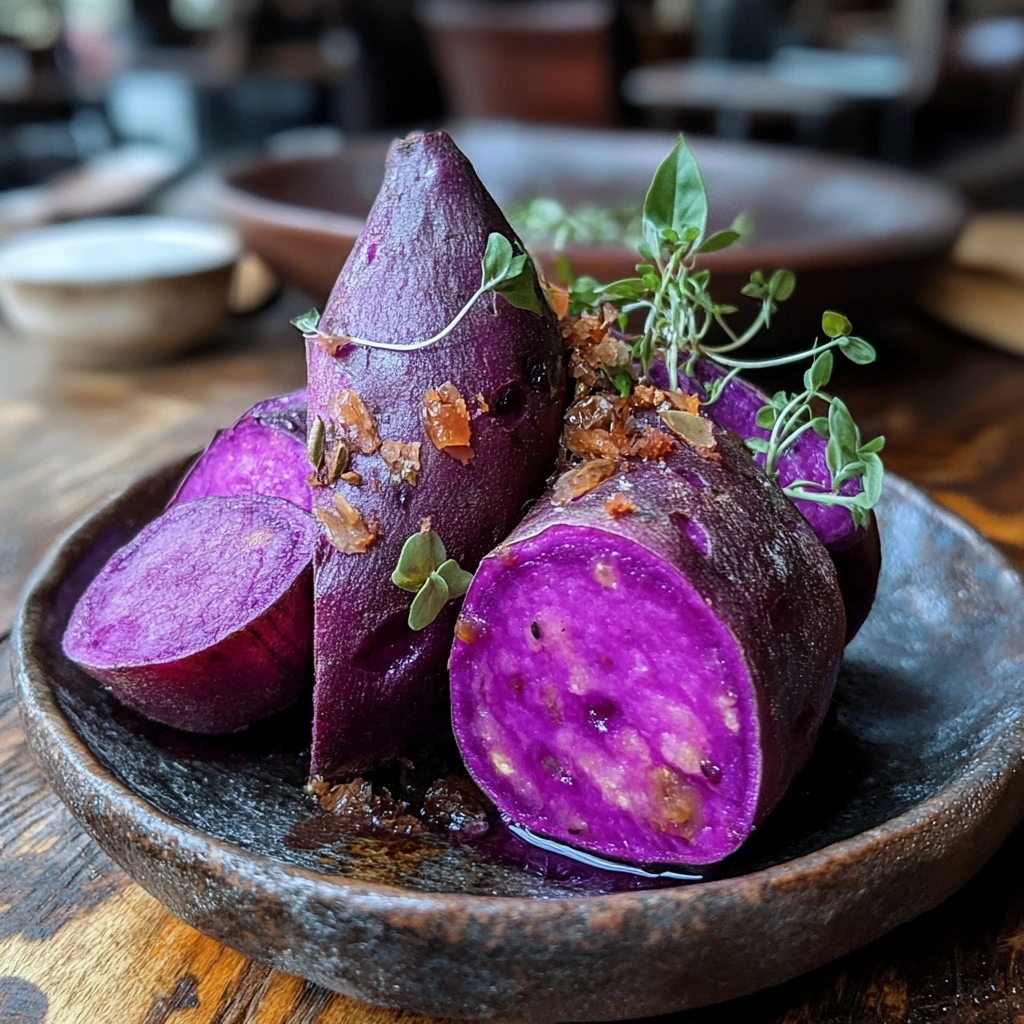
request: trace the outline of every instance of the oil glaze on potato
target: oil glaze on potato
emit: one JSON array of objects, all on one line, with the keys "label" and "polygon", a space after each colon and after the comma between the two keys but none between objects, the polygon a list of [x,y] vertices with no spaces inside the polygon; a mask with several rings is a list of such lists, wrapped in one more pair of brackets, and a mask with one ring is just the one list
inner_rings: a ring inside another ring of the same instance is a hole
[{"label": "oil glaze on potato", "polygon": [[[858,527],[848,509],[805,500],[795,500],[796,505],[833,558],[846,607],[847,623],[847,642],[852,640],[869,614],[876,592],[881,566],[881,549],[877,521],[872,513],[869,526]],[[718,400],[706,408],[706,413],[722,427],[745,439],[755,437],[768,439],[770,431],[757,426],[757,412],[768,403],[768,396],[755,385],[737,376],[727,384]],[[812,430],[804,433],[778,461],[778,477],[781,487],[799,480],[812,480],[831,487],[831,477],[826,461],[827,441]],[[723,376],[723,371],[706,359],[696,363],[696,381],[681,375],[680,388],[703,394],[702,387]],[[661,386],[667,386],[668,378],[664,363],[656,363],[652,368],[652,377]],[[843,494],[856,494],[861,486],[857,480],[849,480],[843,487]],[[756,461],[763,465],[766,456],[757,453]]]},{"label": "oil glaze on potato", "polygon": [[72,614],[62,643],[65,654],[110,689],[117,698],[150,719],[194,733],[235,732],[293,704],[308,684],[311,658],[312,620],[311,558],[314,532],[310,516],[283,499],[250,495],[202,498],[172,507],[113,555],[82,595]]},{"label": "oil glaze on potato", "polygon": [[843,648],[845,616],[832,562],[806,522],[774,483],[768,482],[738,440],[720,432],[713,458],[684,447],[660,464],[642,463],[560,506],[550,491],[504,543],[484,559],[463,605],[450,662],[453,724],[462,755],[476,782],[512,820],[541,834],[595,853],[636,863],[706,864],[734,852],[775,805],[810,754],[833,691]]},{"label": "oil glaze on potato", "polygon": [[189,472],[171,501],[172,505],[209,496],[226,496],[255,493],[282,498],[309,512],[311,504],[310,493],[306,481],[310,469],[306,448],[306,391],[302,390],[260,402],[244,414],[232,427],[218,432],[209,446]]},{"label": "oil glaze on potato", "polygon": [[[467,571],[510,530],[542,487],[555,458],[565,394],[564,354],[557,323],[537,291],[545,313],[539,315],[513,306],[501,296],[485,295],[447,338],[421,351],[393,352],[307,340],[310,424],[324,422],[328,486],[314,488],[314,511],[320,523],[315,558],[315,712],[311,772],[328,778],[358,771],[399,754],[416,740],[446,727],[446,664],[457,607],[450,603],[431,625],[417,632],[407,626],[411,595],[390,582],[403,544],[427,517],[453,557]],[[382,189],[333,291],[319,326],[323,332],[402,344],[429,337],[448,325],[480,284],[482,259],[490,232],[516,237],[470,165],[446,133],[415,135],[392,145]],[[346,474],[333,481],[335,454],[343,441],[348,451]]]}]

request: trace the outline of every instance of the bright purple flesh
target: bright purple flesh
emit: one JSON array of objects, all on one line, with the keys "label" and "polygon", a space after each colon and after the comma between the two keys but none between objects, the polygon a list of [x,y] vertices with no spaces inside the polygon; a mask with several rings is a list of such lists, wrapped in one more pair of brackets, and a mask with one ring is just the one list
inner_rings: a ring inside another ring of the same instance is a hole
[{"label": "bright purple flesh", "polygon": [[151,719],[189,732],[232,733],[293,704],[307,686],[310,672],[312,625],[311,560],[314,530],[310,516],[282,499],[250,495],[203,498],[173,507],[143,529],[132,541],[116,552],[90,584],[73,611],[63,641],[64,654],[109,688],[119,700]]},{"label": "bright purple flesh", "polygon": [[[511,820],[540,834],[596,854],[643,865],[712,863],[735,851],[772,809],[810,754],[833,691],[842,654],[845,618],[833,565],[807,525],[775,485],[766,480],[737,441],[718,435],[720,463],[683,449],[660,465],[647,464],[614,476],[562,508],[546,496],[501,547],[484,559],[463,605],[450,662],[453,726],[466,766],[481,787]],[[618,492],[636,504],[632,514],[613,519],[603,503]]]},{"label": "bright purple flesh", "polygon": [[234,426],[219,432],[186,476],[170,504],[174,505],[204,497],[261,494],[285,499],[308,512],[311,508],[311,496],[306,480],[310,467],[306,450],[306,392],[303,390],[261,402],[246,412]]},{"label": "bright purple flesh", "polygon": [[[842,507],[798,499],[795,504],[833,557],[846,607],[847,621],[847,642],[851,641],[865,621],[873,603],[881,567],[880,539],[875,517],[866,528],[856,525],[849,510]],[[757,414],[768,402],[768,396],[755,385],[737,376],[727,384],[718,400],[706,408],[706,414],[722,427],[745,439],[756,437],[768,440],[771,431],[757,426]],[[826,462],[827,441],[813,431],[806,431],[778,461],[778,483],[784,487],[798,480],[811,480],[830,487],[832,478]],[[683,390],[704,395],[703,386],[725,375],[721,369],[706,359],[696,363],[696,381],[681,375],[680,386]],[[652,368],[652,377],[659,386],[667,386],[668,376],[664,363],[656,363]],[[849,480],[842,486],[842,494],[857,494],[860,486],[857,480]],[[765,454],[756,454],[756,461],[763,466]]]}]

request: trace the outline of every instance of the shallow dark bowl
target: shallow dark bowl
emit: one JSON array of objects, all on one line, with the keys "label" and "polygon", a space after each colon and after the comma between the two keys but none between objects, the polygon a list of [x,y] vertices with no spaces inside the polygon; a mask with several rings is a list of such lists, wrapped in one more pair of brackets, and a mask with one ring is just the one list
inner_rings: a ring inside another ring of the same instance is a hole
[{"label": "shallow dark bowl", "polygon": [[[909,307],[917,288],[951,248],[965,220],[965,204],[951,189],[924,177],[863,162],[774,146],[700,138],[692,141],[710,193],[713,228],[726,227],[739,212],[750,211],[756,231],[748,243],[703,258],[715,274],[718,301],[733,302],[752,270],[789,267],[798,273],[798,289],[787,305],[786,329],[811,330],[824,309],[858,310],[858,321]],[[242,231],[249,245],[289,280],[323,303],[363,224],[382,177],[388,139],[351,141],[335,154],[278,159],[258,157],[223,168],[214,192],[216,208]],[[676,140],[671,133],[469,124],[451,130],[497,200],[506,209],[537,195],[553,196],[572,205],[586,201],[614,208],[641,204],[654,171]],[[573,271],[607,281],[634,274],[637,253],[625,247],[568,249]],[[537,251],[542,263],[553,272],[553,253]]]},{"label": "shallow dark bowl", "polygon": [[905,482],[889,480],[880,513],[886,562],[877,606],[847,656],[832,714],[811,765],[769,821],[715,879],[684,887],[608,893],[600,883],[545,879],[434,835],[381,840],[327,829],[303,790],[308,723],[297,714],[231,739],[202,740],[142,723],[62,657],[59,641],[73,603],[108,555],[160,509],[180,476],[180,464],[142,480],[64,537],[29,584],[14,634],[14,672],[30,743],[59,795],[108,853],[176,915],[247,955],[367,1001],[445,1016],[578,1020],[632,1017],[709,1004],[780,982],[862,945],[942,901],[967,880],[1004,840],[1024,808],[1024,644],[1022,580],[989,544]]}]

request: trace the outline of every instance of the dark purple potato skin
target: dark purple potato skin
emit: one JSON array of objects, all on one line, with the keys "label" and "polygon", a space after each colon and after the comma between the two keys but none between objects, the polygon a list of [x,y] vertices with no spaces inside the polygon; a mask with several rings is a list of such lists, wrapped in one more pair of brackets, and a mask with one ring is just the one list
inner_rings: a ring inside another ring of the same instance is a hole
[{"label": "dark purple potato skin", "polygon": [[[603,837],[571,834],[550,815],[558,793],[582,792],[578,773],[576,788],[559,790],[559,781],[547,776],[548,798],[530,804],[515,795],[524,771],[501,774],[491,761],[493,751],[481,734],[481,712],[486,704],[508,699],[502,680],[511,673],[529,687],[557,677],[532,661],[521,624],[502,613],[502,603],[515,589],[515,573],[529,571],[530,552],[542,551],[546,536],[564,547],[566,560],[580,552],[597,551],[609,534],[630,551],[641,548],[652,565],[680,574],[734,639],[752,682],[753,701],[749,707],[756,792],[749,792],[747,819],[731,821],[727,834],[709,835],[692,844],[677,838],[633,835],[627,847],[643,861],[698,864],[714,862],[734,851],[775,806],[809,757],[832,695],[844,647],[845,615],[833,564],[807,524],[777,486],[766,479],[738,440],[723,432],[717,435],[718,463],[684,447],[661,464],[641,464],[628,474],[619,473],[564,507],[555,506],[549,492],[497,550],[484,559],[466,598],[450,662],[453,726],[466,766],[478,784],[511,819],[559,840],[604,855],[636,860],[623,846]],[[556,554],[551,586],[538,590],[536,616],[554,613],[568,628],[555,641],[578,656],[580,641],[575,630],[590,616],[615,618],[601,600],[557,603],[575,582]],[[629,665],[632,652],[670,651],[683,640],[635,619],[621,637],[616,622],[602,627],[613,635],[607,655]],[[593,688],[586,699],[614,703],[627,697],[615,688],[626,685],[619,662],[602,678],[590,668],[584,674]],[[576,720],[572,695],[562,690],[564,720],[593,742],[595,734],[583,711]],[[524,751],[553,726],[538,714],[535,734],[521,727],[505,737]],[[620,490],[637,505],[634,513],[614,520],[603,502]],[[653,712],[633,726],[657,732],[669,727]],[[714,780],[696,780],[704,803],[717,798]],[[721,686],[717,670],[710,668],[701,687]],[[721,723],[704,720],[708,736],[723,735]],[[652,668],[650,691],[667,684]],[[601,814],[583,815],[583,820],[601,821]],[[654,576],[640,571],[635,578],[641,582]]]},{"label": "dark purple potato skin", "polygon": [[[846,606],[847,620],[847,644],[853,639],[865,621],[874,601],[881,565],[881,548],[877,523],[873,514],[868,527],[857,527],[848,509],[800,500],[794,502],[833,558]],[[745,439],[753,437],[768,438],[771,432],[756,425],[757,412],[768,403],[768,396],[756,386],[737,376],[727,385],[719,399],[705,411],[719,425]],[[827,442],[813,431],[807,431],[778,462],[779,480],[783,487],[798,479],[821,481],[828,486],[831,480],[825,457]],[[702,386],[724,375],[718,367],[703,359],[696,364],[698,383],[680,374],[680,389],[703,395]],[[669,379],[663,362],[652,365],[651,376],[659,386],[666,387]],[[843,486],[843,493],[854,494],[859,490],[859,482],[850,480]],[[763,465],[765,456],[757,453],[756,461]]]},{"label": "dark purple potato skin", "polygon": [[[345,554],[333,547],[321,525],[315,552],[315,708],[311,771],[314,776],[340,777],[385,761],[447,726],[445,666],[458,607],[450,603],[428,628],[415,633],[405,624],[412,596],[390,581],[404,542],[428,516],[451,556],[469,571],[512,528],[542,488],[556,456],[566,389],[563,345],[554,316],[543,301],[543,316],[516,308],[500,297],[485,296],[446,339],[426,349],[402,353],[351,346],[332,357],[315,341],[307,341],[309,416],[323,419],[330,440],[334,418],[331,400],[341,389],[354,389],[374,418],[381,440],[421,443],[418,484],[393,484],[380,454],[352,456],[352,468],[364,478],[362,486],[336,485],[337,492],[382,532],[379,541],[362,554]],[[514,233],[466,159],[445,132],[411,136],[392,145],[381,191],[327,304],[320,328],[330,333],[398,343],[429,337],[447,325],[480,284],[481,262],[489,233],[497,231],[514,241]],[[423,427],[424,394],[451,381],[470,409],[473,457],[466,466],[432,444]],[[314,507],[331,509],[334,495],[330,488],[314,489]],[[482,395],[491,412],[481,412],[474,396]]]},{"label": "dark purple potato skin", "polygon": [[218,432],[211,443],[186,476],[169,506],[209,496],[228,496],[253,493],[286,499],[308,512],[311,508],[311,496],[305,479],[310,470],[306,449],[306,391],[302,390],[260,402],[249,410],[231,427]]},{"label": "dark purple potato skin", "polygon": [[293,704],[308,686],[311,668],[313,523],[308,515],[282,499],[249,495],[199,499],[170,508],[115,554],[92,581],[74,609],[62,642],[65,655],[110,689],[120,701],[150,719],[186,731],[211,734],[236,732]]}]

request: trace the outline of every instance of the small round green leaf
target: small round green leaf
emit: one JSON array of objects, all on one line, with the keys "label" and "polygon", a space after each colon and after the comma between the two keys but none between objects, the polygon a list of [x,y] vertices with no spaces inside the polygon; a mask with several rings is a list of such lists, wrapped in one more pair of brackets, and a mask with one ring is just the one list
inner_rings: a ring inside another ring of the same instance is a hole
[{"label": "small round green leaf", "polygon": [[864,339],[853,336],[845,336],[840,342],[839,347],[846,357],[856,364],[861,365],[868,365],[876,360],[876,352],[873,346]]},{"label": "small round green leaf", "polygon": [[513,260],[514,252],[511,242],[501,234],[493,231],[488,238],[482,265],[483,279],[483,288],[489,288],[506,278]]},{"label": "small round green leaf", "polygon": [[822,329],[827,336],[831,339],[835,339],[849,334],[852,329],[851,323],[843,314],[833,311],[826,311],[822,317]]},{"label": "small round green leaf", "polygon": [[885,436],[879,436],[867,442],[860,447],[859,452],[862,455],[879,452],[883,450],[885,445]]},{"label": "small round green leaf", "polygon": [[756,419],[757,425],[763,429],[771,429],[775,424],[777,417],[777,410],[770,405],[762,407],[758,412]]},{"label": "small round green leaf", "polygon": [[790,298],[796,287],[796,278],[792,271],[784,269],[779,269],[772,274],[768,285],[768,291],[769,297],[776,301],[785,301]]},{"label": "small round green leaf", "polygon": [[417,593],[425,584],[430,575],[446,560],[446,551],[439,535],[433,529],[426,532],[417,532],[407,539],[400,554],[397,566],[392,574],[392,582],[404,590]]},{"label": "small round green leaf", "polygon": [[410,629],[417,631],[424,629],[434,621],[449,599],[449,591],[445,580],[436,572],[432,572],[417,593],[410,607],[408,618],[408,624]]},{"label": "small round green leaf", "polygon": [[733,244],[741,237],[738,231],[731,229],[726,229],[714,233],[703,241],[696,251],[699,253],[705,253],[719,251],[725,249]]},{"label": "small round green leaf", "polygon": [[770,449],[767,441],[761,438],[756,437],[746,438],[744,443],[750,450],[756,453],[767,453]]},{"label": "small round green leaf", "polygon": [[816,356],[812,364],[804,374],[804,380],[805,388],[813,393],[817,392],[828,384],[833,370],[833,357],[831,351],[827,350]]},{"label": "small round green leaf", "polygon": [[467,591],[473,579],[473,574],[462,569],[454,559],[448,559],[438,567],[437,573],[446,583],[450,600],[463,596]]},{"label": "small round green leaf", "polygon": [[296,327],[304,334],[312,333],[317,330],[319,324],[320,316],[319,312],[313,308],[290,320],[290,323]]}]

